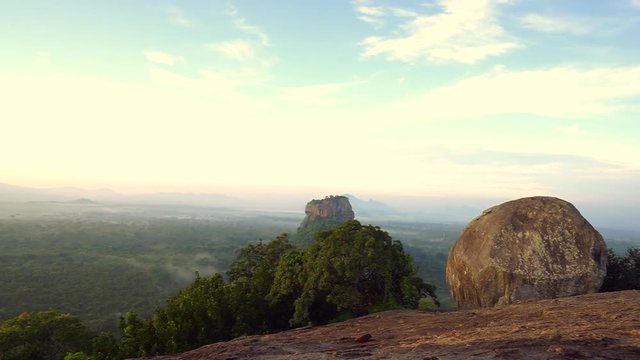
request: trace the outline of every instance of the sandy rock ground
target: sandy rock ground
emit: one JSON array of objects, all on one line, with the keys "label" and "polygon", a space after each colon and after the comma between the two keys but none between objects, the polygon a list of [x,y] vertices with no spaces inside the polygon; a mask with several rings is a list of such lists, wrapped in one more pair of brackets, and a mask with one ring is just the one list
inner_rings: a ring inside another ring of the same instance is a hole
[{"label": "sandy rock ground", "polygon": [[391,311],[374,314],[344,322],[308,328],[297,329],[270,335],[240,337],[231,341],[208,345],[185,353],[154,358],[158,360],[245,359],[409,359],[414,360],[491,359],[640,359],[640,291],[625,291],[612,293],[600,293],[512,305],[499,309],[481,309],[447,312],[424,312],[405,310]]}]

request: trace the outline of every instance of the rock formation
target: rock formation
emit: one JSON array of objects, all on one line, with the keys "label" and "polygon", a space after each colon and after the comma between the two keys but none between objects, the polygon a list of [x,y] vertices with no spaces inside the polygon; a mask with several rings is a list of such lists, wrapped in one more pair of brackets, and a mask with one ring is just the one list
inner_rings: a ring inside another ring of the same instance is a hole
[{"label": "rock formation", "polygon": [[602,284],[606,270],[606,246],[602,237],[577,210],[572,204],[560,199],[549,197],[532,197],[507,202],[486,210],[467,225],[450,251],[446,271],[447,281],[455,301],[461,308],[485,307],[596,292]]},{"label": "rock formation", "polygon": [[308,203],[305,208],[305,217],[301,224],[300,228],[305,228],[312,222],[319,219],[324,220],[334,220],[338,222],[342,222],[354,219],[354,213],[348,198],[344,196],[328,196],[321,200],[313,200]]},{"label": "rock formation", "polygon": [[[500,309],[492,308],[450,312],[428,312],[412,310],[398,310],[376,313],[342,322],[319,326],[300,328],[273,334],[240,337],[230,341],[211,344],[184,353],[144,359],[165,360],[199,360],[222,359],[282,360],[359,359],[375,360],[392,359],[419,360],[429,359],[454,360],[481,359],[489,360],[522,359],[532,360],[563,359],[640,359],[640,332],[637,313],[640,308],[640,290],[591,294],[511,306]],[[356,342],[360,333],[371,335],[361,337],[367,342]]]}]

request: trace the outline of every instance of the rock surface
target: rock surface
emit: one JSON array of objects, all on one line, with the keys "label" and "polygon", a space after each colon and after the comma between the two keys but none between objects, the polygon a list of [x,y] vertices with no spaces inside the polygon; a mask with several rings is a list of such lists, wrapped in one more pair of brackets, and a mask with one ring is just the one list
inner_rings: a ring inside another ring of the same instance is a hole
[{"label": "rock surface", "polygon": [[606,246],[602,237],[582,216],[572,204],[560,199],[549,197],[532,197],[510,201],[486,210],[466,226],[450,252],[447,265],[447,280],[454,299],[461,308],[502,306],[507,304],[597,292],[601,286],[606,272]]},{"label": "rock surface", "polygon": [[320,200],[313,200],[307,203],[305,210],[306,215],[302,222],[300,227],[304,228],[313,221],[318,219],[327,220],[335,220],[339,222],[345,222],[343,221],[353,220],[355,216],[348,198],[344,196],[330,196]]},{"label": "rock surface", "polygon": [[[185,353],[154,358],[158,360],[253,359],[261,360],[286,359],[392,359],[415,360],[504,359],[640,359],[640,290],[610,293],[601,293],[547,300],[498,308],[489,308],[451,312],[433,313],[405,310],[392,311],[374,314],[340,323],[289,331],[268,335],[242,337],[231,341],[212,344]],[[371,334],[368,342],[357,342],[358,338]]]}]

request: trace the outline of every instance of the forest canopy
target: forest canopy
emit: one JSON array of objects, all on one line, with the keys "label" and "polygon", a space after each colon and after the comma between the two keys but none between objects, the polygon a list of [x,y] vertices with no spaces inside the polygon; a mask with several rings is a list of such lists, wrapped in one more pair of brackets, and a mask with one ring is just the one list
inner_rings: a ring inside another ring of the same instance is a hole
[{"label": "forest canopy", "polygon": [[121,321],[122,340],[121,355],[126,357],[145,356],[182,351],[217,341],[227,340],[238,336],[274,332],[301,325],[325,323],[395,308],[417,308],[421,297],[429,297],[435,300],[434,287],[425,283],[416,276],[411,257],[404,252],[400,242],[392,240],[389,234],[372,225],[363,225],[355,220],[346,222],[332,230],[317,234],[314,244],[306,249],[299,249],[290,244],[286,233],[266,243],[251,244],[243,248],[229,268],[227,282],[218,274],[208,277],[197,277],[194,282],[170,298],[166,306],[158,308],[151,317],[142,320],[134,313],[127,314]]},{"label": "forest canopy", "polygon": [[[41,359],[102,360],[177,352],[243,335],[268,333],[308,324],[321,324],[392,308],[432,308],[438,304],[433,288],[415,275],[413,260],[418,266],[422,277],[438,270],[447,259],[442,250],[416,248],[417,241],[407,241],[407,230],[414,231],[417,240],[429,232],[453,238],[456,229],[430,228],[421,224],[402,224],[404,246],[378,227],[351,221],[318,232],[306,246],[284,233],[270,241],[247,242],[247,238],[256,238],[260,230],[238,223],[230,227],[194,220],[135,223],[125,225],[81,222],[74,225],[63,222],[48,224],[12,220],[0,223],[1,234],[6,234],[2,255],[5,277],[15,280],[20,259],[35,259],[70,253],[74,247],[85,253],[98,244],[98,251],[133,256],[139,247],[146,252],[163,250],[168,254],[193,260],[192,251],[197,251],[196,261],[206,254],[218,258],[225,253],[221,267],[228,270],[225,275],[197,276],[193,281],[171,296],[153,311],[141,313],[134,309],[120,318],[120,339],[108,333],[95,333],[83,317],[74,318],[67,309],[25,312],[14,318],[0,321],[0,360]],[[603,291],[638,288],[639,260],[638,249],[632,248],[622,257],[610,250],[608,272]],[[85,291],[68,291],[69,299],[83,293],[82,304],[93,294]],[[213,233],[224,238],[214,243],[206,241]],[[139,283],[140,279],[127,272],[122,275]],[[384,228],[400,229],[397,224],[386,222]],[[94,276],[92,286],[99,288],[101,283]],[[18,245],[30,252],[20,256]],[[46,275],[53,267],[36,273]],[[237,227],[245,232],[236,234],[232,230]],[[3,296],[16,296],[11,292],[3,292]],[[53,337],[57,347],[51,347]],[[146,258],[138,256],[141,263]]]}]

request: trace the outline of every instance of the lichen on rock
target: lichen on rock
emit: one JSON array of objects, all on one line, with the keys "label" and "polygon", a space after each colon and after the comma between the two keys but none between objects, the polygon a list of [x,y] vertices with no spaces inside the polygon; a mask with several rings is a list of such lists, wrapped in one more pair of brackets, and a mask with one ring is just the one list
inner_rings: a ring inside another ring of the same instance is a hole
[{"label": "lichen on rock", "polygon": [[490,307],[549,298],[555,298],[599,291],[606,272],[606,246],[602,237],[571,203],[552,197],[530,197],[507,202],[486,210],[466,226],[450,252],[447,265],[447,281],[453,296],[459,307]]}]

